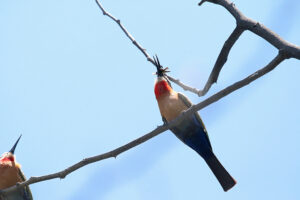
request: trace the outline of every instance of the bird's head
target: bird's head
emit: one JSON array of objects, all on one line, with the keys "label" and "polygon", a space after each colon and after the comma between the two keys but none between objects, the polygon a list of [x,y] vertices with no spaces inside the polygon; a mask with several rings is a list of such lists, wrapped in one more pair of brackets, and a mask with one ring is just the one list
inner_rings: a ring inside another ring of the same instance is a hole
[{"label": "bird's head", "polygon": [[14,152],[19,141],[21,137],[21,135],[16,142],[9,152],[7,152],[3,153],[1,157],[0,158],[0,164],[7,164],[11,165],[11,164],[15,165],[15,157]]},{"label": "bird's head", "polygon": [[161,66],[159,60],[157,56],[155,56],[154,58],[153,56],[155,67],[156,65],[157,71],[155,74],[157,77],[156,81],[155,82],[155,86],[154,90],[156,97],[156,99],[159,99],[162,95],[170,93],[172,91],[172,87],[170,81],[169,81],[167,76],[166,73],[168,73],[168,67],[164,68]]}]

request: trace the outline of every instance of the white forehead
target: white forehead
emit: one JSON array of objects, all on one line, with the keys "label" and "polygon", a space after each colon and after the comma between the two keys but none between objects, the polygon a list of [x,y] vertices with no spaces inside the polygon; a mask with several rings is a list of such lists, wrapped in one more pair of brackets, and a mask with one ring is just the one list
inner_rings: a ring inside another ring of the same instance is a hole
[{"label": "white forehead", "polygon": [[161,76],[157,77],[157,78],[155,82],[156,83],[162,81],[167,81],[165,77]]},{"label": "white forehead", "polygon": [[2,154],[1,157],[1,158],[6,157],[12,156],[13,154],[9,152],[6,152]]}]

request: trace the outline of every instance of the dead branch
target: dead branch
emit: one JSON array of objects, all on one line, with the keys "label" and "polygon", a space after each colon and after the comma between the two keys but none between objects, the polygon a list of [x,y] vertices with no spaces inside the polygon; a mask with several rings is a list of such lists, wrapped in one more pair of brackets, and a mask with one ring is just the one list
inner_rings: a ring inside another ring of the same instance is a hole
[{"label": "dead branch", "polygon": [[235,43],[241,34],[246,30],[248,30],[261,37],[267,41],[272,45],[279,50],[284,52],[288,58],[293,58],[300,59],[300,47],[288,42],[262,24],[251,19],[247,17],[234,6],[236,5],[228,0],[203,0],[197,5],[201,6],[205,2],[209,2],[223,6],[226,9],[231,13],[236,20],[237,25],[233,32],[225,43],[219,55],[211,73],[207,81],[203,90],[188,90],[195,93],[200,96],[202,96],[206,94],[212,85],[212,84],[216,83],[220,72],[227,60],[228,55],[232,47]]},{"label": "dead branch", "polygon": [[146,49],[141,46],[133,37],[126,29],[121,23],[120,19],[118,19],[113,16],[105,10],[99,1],[100,0],[96,0],[97,5],[98,5],[101,10],[103,14],[103,15],[107,16],[117,23],[125,34],[139,50],[144,54],[148,61],[155,65],[154,61],[153,60],[146,51]]}]

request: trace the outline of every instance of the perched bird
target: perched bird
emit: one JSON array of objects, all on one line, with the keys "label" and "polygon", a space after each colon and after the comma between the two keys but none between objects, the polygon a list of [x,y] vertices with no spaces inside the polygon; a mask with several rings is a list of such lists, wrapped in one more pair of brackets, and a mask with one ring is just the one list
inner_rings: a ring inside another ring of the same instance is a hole
[{"label": "perched bird", "polygon": [[[233,187],[236,183],[236,182],[226,170],[222,165],[214,154],[211,145],[206,129],[198,113],[196,111],[195,113],[187,117],[177,125],[170,129],[180,140],[194,150],[203,158],[210,168],[214,174],[221,185],[224,191],[227,191]],[[154,59],[154,62],[157,68],[157,73],[156,71],[157,78],[154,90],[163,122],[167,123],[179,116],[184,110],[186,110],[192,106],[191,101],[184,95],[173,90],[169,81],[165,74],[167,73],[168,68],[163,69],[159,62],[157,55]]]},{"label": "perched bird", "polygon": [[[25,177],[21,171],[20,167],[22,167],[16,161],[14,154],[15,149],[21,137],[22,136],[20,136],[10,151],[2,154],[0,158],[0,190],[16,185],[18,182],[22,182],[25,181]],[[28,186],[24,187],[11,193],[0,196],[0,200],[33,200],[32,195],[30,190]]]}]

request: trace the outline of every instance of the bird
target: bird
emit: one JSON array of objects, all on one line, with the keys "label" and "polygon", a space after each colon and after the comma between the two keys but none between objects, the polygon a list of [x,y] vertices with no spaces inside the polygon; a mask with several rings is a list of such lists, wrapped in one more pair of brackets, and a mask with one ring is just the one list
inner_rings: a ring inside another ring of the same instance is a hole
[{"label": "bird", "polygon": [[[0,158],[0,190],[2,190],[10,187],[15,185],[20,182],[24,182],[26,179],[24,175],[21,170],[21,166],[18,162],[17,164],[16,158],[14,154],[16,147],[21,137],[21,135],[9,152],[4,152]],[[22,187],[24,188],[19,189],[7,194],[2,194],[4,195],[0,196],[0,200],[33,200],[33,199],[29,186]]]},{"label": "bird", "polygon": [[[235,179],[230,175],[220,162],[214,153],[211,144],[207,131],[203,122],[198,112],[196,112],[191,115],[186,116],[182,121],[170,128],[171,131],[185,144],[191,148],[199,154],[205,161],[219,182],[225,192],[232,188],[236,183]],[[192,106],[191,102],[186,96],[181,93],[174,91],[168,78],[166,74],[169,72],[167,68],[162,67],[157,56],[153,57],[153,64],[156,66],[157,70],[156,74],[157,76],[154,87],[154,92],[163,121],[165,125],[177,117],[183,112]]]}]

